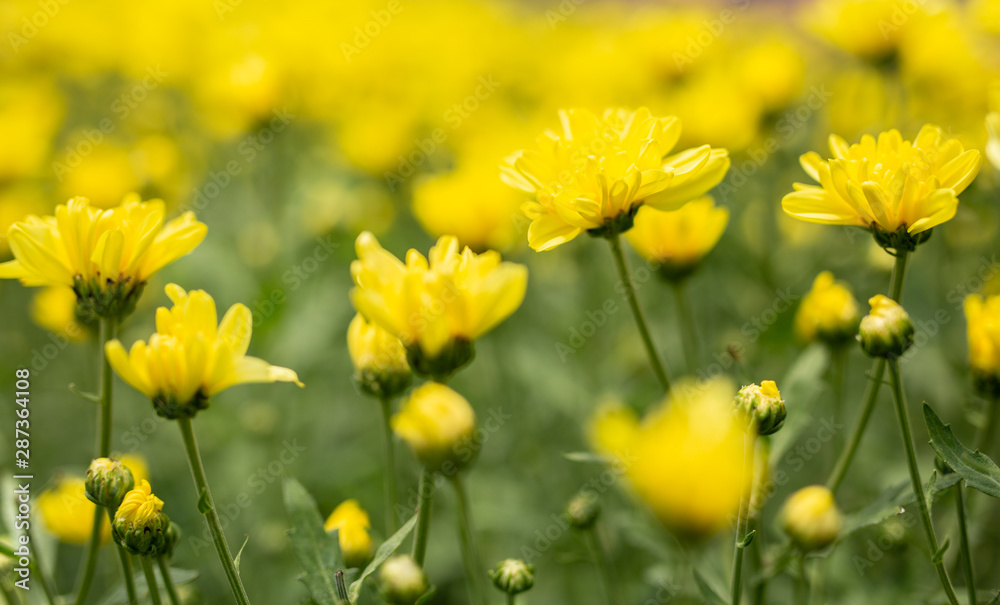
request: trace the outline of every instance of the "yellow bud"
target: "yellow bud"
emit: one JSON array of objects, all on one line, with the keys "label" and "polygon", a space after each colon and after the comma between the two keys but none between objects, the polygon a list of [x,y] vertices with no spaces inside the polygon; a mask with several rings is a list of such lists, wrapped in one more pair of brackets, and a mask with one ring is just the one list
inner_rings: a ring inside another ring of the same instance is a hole
[{"label": "yellow bud", "polygon": [[806,343],[819,341],[832,345],[844,344],[856,335],[859,321],[859,308],[856,300],[846,284],[834,280],[833,274],[825,270],[815,278],[812,288],[803,298],[795,317],[795,330],[798,337]]},{"label": "yellow bud", "polygon": [[410,381],[410,368],[406,358],[406,351],[400,340],[377,324],[367,322],[361,314],[357,314],[349,325],[347,338],[348,348],[355,371],[355,379],[360,387],[368,394],[378,397],[392,397],[405,390]]},{"label": "yellow bud", "polygon": [[143,556],[157,556],[166,553],[169,546],[167,533],[170,525],[169,517],[162,513],[163,501],[153,494],[149,482],[143,479],[137,487],[126,494],[115,515],[113,527],[113,533],[117,541],[130,553]]},{"label": "yellow bud", "polygon": [[391,605],[412,605],[423,595],[428,591],[427,579],[423,571],[410,555],[397,555],[387,559],[381,568],[380,575],[383,595]]},{"label": "yellow bud", "polygon": [[965,299],[964,306],[966,315],[970,365],[977,390],[985,396],[1000,396],[1000,295],[989,296],[985,298],[979,295],[970,295]]},{"label": "yellow bud", "polygon": [[861,320],[859,338],[862,348],[869,356],[878,357],[894,358],[900,356],[912,345],[914,336],[914,328],[907,313],[898,303],[883,295],[877,295],[868,300],[871,307],[871,312]]},{"label": "yellow bud", "polygon": [[738,393],[733,404],[748,418],[751,418],[756,424],[756,429],[759,435],[770,435],[778,431],[783,425],[786,415],[786,409],[785,404],[774,381],[766,380],[759,385],[753,384],[743,387]]},{"label": "yellow bud", "polygon": [[716,207],[710,197],[704,197],[689,202],[677,210],[665,212],[649,207],[641,207],[636,215],[633,228],[626,233],[626,237],[636,251],[652,264],[658,265],[661,275],[672,281],[680,280],[692,273],[720,239],[728,223],[729,213],[726,208]]},{"label": "yellow bud", "polygon": [[815,485],[800,489],[790,496],[779,513],[782,527],[799,548],[805,551],[822,549],[835,541],[842,527],[843,517],[837,506],[832,492],[824,486]]},{"label": "yellow bud", "polygon": [[394,432],[407,443],[428,470],[447,470],[446,464],[457,470],[469,463],[475,452],[475,447],[458,447],[464,443],[471,444],[475,429],[475,415],[467,400],[447,386],[434,382],[428,382],[417,388],[403,404],[391,422]]},{"label": "yellow bud", "polygon": [[329,532],[337,530],[340,548],[347,566],[361,568],[371,559],[373,549],[373,543],[368,531],[370,527],[370,518],[355,499],[349,499],[337,506],[327,519],[324,525],[325,530]]}]

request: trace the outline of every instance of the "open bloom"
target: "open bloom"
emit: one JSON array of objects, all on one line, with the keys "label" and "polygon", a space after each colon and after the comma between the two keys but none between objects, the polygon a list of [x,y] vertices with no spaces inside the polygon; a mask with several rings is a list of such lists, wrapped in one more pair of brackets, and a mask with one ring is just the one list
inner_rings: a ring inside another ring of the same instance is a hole
[{"label": "open bloom", "polygon": [[531,194],[535,198],[521,206],[530,223],[528,232],[529,246],[538,251],[551,249],[574,238],[584,231],[600,234],[626,232],[631,226],[634,213],[642,203],[661,210],[674,210],[690,200],[703,194],[721,181],[730,164],[727,151],[706,145],[670,155],[680,135],[681,125],[677,117],[653,117],[647,108],[635,110],[609,109],[600,116],[578,109],[560,111],[562,132],[547,131],[537,140],[537,149],[515,151],[501,168],[501,178],[509,185]]},{"label": "open bloom", "polygon": [[325,521],[324,528],[327,532],[337,530],[339,544],[346,563],[348,567],[362,567],[370,560],[373,552],[373,543],[369,534],[370,524],[370,519],[366,511],[362,509],[357,501],[352,498],[339,504]]},{"label": "open bloom", "polygon": [[198,221],[190,211],[164,225],[164,204],[160,201],[141,202],[137,196],[130,196],[119,206],[105,211],[91,207],[87,199],[78,197],[56,207],[55,216],[40,217],[32,215],[10,227],[8,234],[10,247],[16,259],[0,264],[0,278],[18,278],[27,286],[68,286],[74,288],[80,305],[87,313],[101,317],[118,317],[130,313],[148,278],[168,264],[191,252],[206,235],[207,227]]},{"label": "open bloom", "polygon": [[425,374],[447,374],[471,359],[471,344],[513,313],[520,305],[525,294],[527,279],[527,267],[501,260],[500,254],[492,250],[477,255],[467,247],[460,252],[457,239],[451,235],[440,238],[427,257],[412,249],[407,253],[405,264],[382,248],[372,233],[364,232],[358,236],[356,243],[358,259],[351,263],[351,272],[356,286],[350,295],[358,311],[370,321],[379,325],[400,340],[410,353],[414,369]]},{"label": "open bloom", "polygon": [[863,136],[859,144],[850,145],[838,135],[831,135],[829,141],[833,157],[826,161],[813,151],[800,157],[801,166],[820,186],[795,183],[795,192],[786,195],[781,202],[785,212],[802,220],[818,223],[861,226],[872,229],[877,237],[896,237],[895,241],[878,240],[884,246],[910,249],[921,240],[913,237],[949,220],[955,215],[958,203],[957,197],[972,181],[978,173],[982,160],[978,150],[965,150],[956,139],[946,139],[941,129],[932,125],[924,125],[914,142],[904,141],[897,129],[881,133],[877,140],[869,135]]},{"label": "open bloom", "polygon": [[218,323],[215,301],[202,290],[187,292],[175,284],[168,284],[165,291],[174,304],[172,308],[160,307],[156,314],[156,331],[147,342],[137,341],[127,353],[119,340],[107,342],[106,349],[109,363],[122,378],[153,401],[158,413],[168,418],[191,416],[207,406],[207,398],[233,385],[249,383],[294,382],[300,386],[296,373],[289,369],[270,365],[264,360],[246,355],[252,332],[252,314],[242,303],[233,305]]},{"label": "open bloom", "polygon": [[635,218],[635,226],[625,236],[636,251],[651,263],[657,265],[664,276],[671,279],[678,279],[688,276],[719,241],[728,223],[729,213],[726,208],[715,206],[711,198],[705,197],[687,203],[678,210],[666,212],[656,210],[651,207],[640,208]]},{"label": "open bloom", "polygon": [[987,395],[1000,396],[1000,295],[985,297],[975,294],[967,297],[963,303],[966,317],[970,364],[977,389]]},{"label": "open bloom", "polygon": [[844,283],[835,280],[831,272],[823,271],[815,278],[812,288],[803,298],[795,317],[794,325],[797,336],[804,342],[808,343],[818,340],[834,345],[846,343],[856,335],[859,321],[859,305],[848,286]]}]

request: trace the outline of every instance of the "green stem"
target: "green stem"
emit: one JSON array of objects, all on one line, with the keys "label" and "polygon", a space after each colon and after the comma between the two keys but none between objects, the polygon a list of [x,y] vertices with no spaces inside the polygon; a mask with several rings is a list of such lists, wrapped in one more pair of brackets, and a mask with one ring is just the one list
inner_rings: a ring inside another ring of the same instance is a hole
[{"label": "green stem", "polygon": [[[833,394],[833,419],[835,424],[839,421],[843,420],[844,416],[843,412],[845,395],[846,365],[848,354],[848,348],[842,344],[834,347],[831,351],[831,382]],[[841,451],[844,439],[843,434],[839,431],[834,436],[834,451]]]},{"label": "green stem", "polygon": [[[758,529],[752,544],[754,557],[754,562],[758,571],[764,569],[763,550],[762,544],[763,538],[762,531]],[[752,599],[753,605],[763,605],[765,600],[767,585],[770,578],[766,576],[759,579],[754,588]]]},{"label": "green stem", "polygon": [[250,602],[235,566],[231,552],[222,529],[221,522],[211,494],[190,418],[182,417],[177,420],[181,431],[190,468],[198,496],[198,510],[205,515],[219,559],[222,564],[236,602],[240,605],[249,605]]},{"label": "green stem", "polygon": [[[749,519],[749,507],[752,490],[751,486],[740,501],[735,538],[733,564],[731,580],[731,587],[732,593],[731,605],[739,605],[741,599],[742,585],[742,569],[744,545]],[[752,486],[753,479],[753,466],[754,450],[756,442],[756,434],[752,428],[747,430],[744,439],[744,456],[742,474],[742,484]]]},{"label": "green stem", "polygon": [[418,520],[413,541],[411,555],[418,565],[423,567],[428,539],[434,492],[435,487],[433,474],[425,468],[422,473],[419,482]]},{"label": "green stem", "polygon": [[161,605],[161,600],[155,574],[152,565],[150,558],[145,556],[139,556],[144,575],[146,579],[148,592],[153,605]]},{"label": "green stem", "polygon": [[[125,588],[129,605],[138,605],[138,600],[133,577],[133,569],[130,554],[121,546],[116,543],[115,548],[119,555]],[[113,524],[113,514],[110,509],[106,509],[109,521]],[[99,506],[98,509],[103,508]]]},{"label": "green stem", "polygon": [[468,497],[461,475],[456,473],[451,479],[458,501],[457,515],[463,558],[472,605],[481,605],[486,603],[486,593],[484,587],[484,581],[485,569],[480,560]]},{"label": "green stem", "polygon": [[699,343],[696,326],[688,299],[685,281],[672,282],[672,290],[674,291],[684,351],[688,374],[693,375],[697,370],[700,357]]},{"label": "green stem", "polygon": [[888,362],[891,387],[897,418],[906,455],[912,487],[932,556],[932,561],[947,596],[952,605],[958,605],[958,600],[949,577],[943,563],[939,550],[939,546],[924,493],[910,427],[910,423],[897,360],[891,358]]},{"label": "green stem", "polygon": [[510,605],[514,605],[515,601],[515,595],[511,594],[507,594],[507,604]]},{"label": "green stem", "polygon": [[[874,360],[869,374],[870,378],[864,404],[862,410],[853,427],[845,448],[838,459],[826,483],[828,488],[835,493],[844,479],[856,452],[874,409],[881,388],[886,365],[886,361],[880,358]],[[908,253],[904,251],[897,254],[890,282],[889,295],[896,303],[900,301],[907,263]]]},{"label": "green stem", "polygon": [[[110,443],[112,420],[112,401],[113,377],[111,368],[107,361],[105,350],[106,343],[115,338],[117,330],[117,321],[113,319],[101,318],[99,322],[99,368],[98,372],[99,382],[99,393],[98,397],[99,415],[97,426],[97,457],[108,457],[110,453]],[[100,507],[95,507],[93,527],[88,545],[86,557],[75,603],[81,605],[85,602],[90,590],[96,569],[100,543],[101,521],[103,517]]]},{"label": "green stem", "polygon": [[997,408],[1000,407],[1000,398],[992,398],[987,402],[986,421],[975,438],[975,448],[982,451],[990,444],[993,436],[996,432],[997,423],[1000,416],[997,412]]},{"label": "green stem", "polygon": [[799,596],[798,598],[800,605],[808,605],[810,596],[810,589],[808,577],[806,572],[805,553],[801,553],[798,559],[798,563],[800,579],[799,586]]},{"label": "green stem", "polygon": [[161,574],[165,586],[172,605],[181,605],[182,602],[180,598],[175,585],[172,579],[168,562],[164,556],[157,557],[157,564]]},{"label": "green stem", "polygon": [[596,524],[589,529],[585,531],[585,540],[598,569],[598,575],[605,598],[606,602],[613,605],[619,600],[616,597],[617,592],[615,589],[616,583],[614,580],[614,568],[604,544],[601,540],[598,531]]},{"label": "green stem", "polygon": [[955,484],[956,502],[960,532],[960,544],[966,578],[968,595],[970,604],[977,604],[976,592],[974,574],[974,570],[969,542],[967,525],[965,500],[962,487],[962,482]]},{"label": "green stem", "polygon": [[384,501],[386,520],[386,535],[391,536],[397,531],[398,527],[397,517],[395,511],[395,504],[398,500],[397,495],[393,435],[390,421],[392,404],[390,398],[382,397],[380,403],[382,418],[382,425],[384,456],[383,483]]},{"label": "green stem", "polygon": [[632,278],[621,244],[620,235],[616,233],[608,239],[619,276],[626,290],[626,297],[629,303],[653,370],[664,391],[670,391],[670,381],[665,366],[661,360],[651,336],[646,319],[640,305],[632,282]]}]

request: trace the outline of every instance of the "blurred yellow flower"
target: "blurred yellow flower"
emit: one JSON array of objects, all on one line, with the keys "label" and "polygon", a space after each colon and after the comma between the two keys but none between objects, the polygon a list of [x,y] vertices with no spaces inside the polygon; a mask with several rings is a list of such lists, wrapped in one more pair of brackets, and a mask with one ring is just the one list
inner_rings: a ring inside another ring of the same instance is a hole
[{"label": "blurred yellow flower", "polygon": [[246,356],[252,332],[252,313],[242,304],[232,305],[219,324],[215,302],[211,296],[200,290],[187,292],[175,284],[167,284],[166,293],[174,304],[173,308],[159,307],[156,314],[156,331],[147,342],[137,340],[127,354],[120,340],[111,340],[106,346],[108,362],[125,381],[151,399],[159,414],[169,419],[192,416],[206,407],[211,396],[234,385],[252,383],[293,382],[303,387],[295,372],[289,369],[271,365],[259,358]]},{"label": "blurred yellow flower", "polygon": [[676,211],[664,212],[648,207],[640,208],[635,218],[635,225],[625,236],[639,254],[652,264],[657,265],[662,274],[671,279],[680,279],[689,275],[695,270],[702,259],[719,241],[728,223],[729,213],[725,207],[716,207],[709,196],[689,202]]},{"label": "blurred yellow flower", "polygon": [[897,50],[901,40],[912,22],[924,14],[921,3],[904,0],[821,0],[812,7],[808,20],[815,31],[842,49],[861,58],[875,62],[888,61]]},{"label": "blurred yellow flower", "polygon": [[41,289],[34,295],[31,304],[31,316],[34,322],[41,327],[55,334],[63,336],[75,342],[84,341],[88,335],[88,328],[77,315],[77,297],[72,288],[61,286],[49,286]]},{"label": "blurred yellow flower", "polygon": [[797,546],[806,552],[824,548],[836,540],[843,525],[843,516],[837,507],[833,494],[826,486],[814,485],[799,489],[787,499],[779,514],[782,527]]},{"label": "blurred yellow flower", "polygon": [[618,401],[607,401],[599,406],[589,421],[587,428],[588,441],[594,449],[605,454],[623,459],[623,455],[631,446],[633,438],[639,433],[639,418],[635,411]]},{"label": "blurred yellow flower", "polygon": [[984,297],[976,293],[967,297],[964,302],[964,307],[967,324],[967,331],[970,363],[974,380],[978,389],[985,394],[1000,396],[1000,295]]},{"label": "blurred yellow flower", "polygon": [[537,149],[516,151],[501,168],[504,182],[534,196],[521,207],[531,222],[528,232],[529,246],[538,251],[551,249],[574,238],[583,231],[623,233],[631,227],[634,212],[644,203],[662,210],[673,210],[715,186],[723,177],[729,165],[728,152],[705,145],[669,155],[681,134],[680,122],[676,117],[656,118],[645,107],[637,110],[609,109],[600,117],[586,110],[560,111],[562,133],[548,131],[539,137]]},{"label": "blurred yellow flower", "polygon": [[143,480],[148,480],[150,476],[147,462],[143,456],[137,453],[123,454],[118,458],[119,462],[128,468],[132,474],[137,485]]},{"label": "blurred yellow flower", "polygon": [[822,271],[815,279],[811,290],[803,297],[794,320],[795,333],[805,344],[819,340],[832,345],[843,344],[853,339],[856,334],[860,317],[859,305],[847,284],[836,280],[830,271]]},{"label": "blurred yellow flower", "polygon": [[359,312],[351,322],[348,328],[347,342],[349,352],[355,371],[355,379],[367,393],[380,397],[392,397],[406,388],[410,380],[410,368],[406,358],[406,351],[400,340],[378,325],[368,323]]},{"label": "blurred yellow flower", "polygon": [[148,278],[168,264],[192,251],[204,238],[208,228],[188,212],[164,225],[164,209],[162,201],[140,202],[136,196],[130,196],[117,208],[102,211],[91,207],[86,198],[75,198],[56,208],[55,215],[42,218],[32,215],[10,227],[8,241],[16,259],[0,265],[0,278],[18,278],[27,286],[68,286],[74,289],[83,313],[100,317],[120,317],[131,312]]},{"label": "blurred yellow flower", "polygon": [[859,144],[850,145],[838,135],[831,135],[829,141],[833,158],[825,161],[814,151],[801,156],[801,166],[820,186],[795,183],[796,191],[785,196],[781,204],[788,214],[805,221],[828,224],[851,225],[871,228],[883,246],[912,250],[922,239],[913,237],[951,219],[957,210],[958,196],[976,176],[981,165],[981,154],[975,149],[966,150],[956,139],[945,139],[941,128],[925,124],[914,142],[904,141],[897,129],[881,133],[877,140],[869,135],[863,136]]},{"label": "blurred yellow flower", "polygon": [[987,158],[996,170],[1000,171],[1000,110],[988,113],[986,120],[986,126],[988,134],[988,141],[985,150]]},{"label": "blurred yellow flower", "polygon": [[353,498],[343,502],[336,507],[325,521],[324,528],[328,533],[337,529],[339,545],[347,567],[363,567],[371,558],[373,551],[373,543],[369,534],[370,524],[369,516]]},{"label": "blurred yellow flower", "polygon": [[[78,196],[87,198],[92,207],[104,209],[115,207],[130,192],[139,190],[142,184],[133,165],[128,148],[117,141],[106,141],[91,143],[82,134],[72,140],[68,154],[53,161],[53,169],[59,182],[57,193],[60,199],[67,199]],[[91,150],[87,153],[81,153],[75,149]]]},{"label": "blurred yellow flower", "polygon": [[[90,538],[93,528],[95,504],[86,498],[85,479],[78,477],[61,477],[54,486],[44,491],[38,496],[37,505],[43,521],[48,531],[62,542],[73,544],[85,544]],[[111,536],[110,524],[106,517],[102,516],[101,540],[106,542]]]},{"label": "blurred yellow flower", "polygon": [[477,445],[471,441],[474,435],[476,419],[474,411],[466,399],[445,385],[435,382],[428,382],[415,389],[391,420],[392,429],[411,449],[424,466],[430,471],[441,471],[452,474],[472,461],[477,452]]},{"label": "blurred yellow flower", "polygon": [[358,259],[351,263],[351,273],[356,286],[351,292],[351,299],[359,312],[401,340],[411,354],[410,361],[416,371],[431,375],[447,375],[471,359],[473,342],[491,330],[519,307],[524,297],[527,283],[527,268],[521,265],[501,261],[500,254],[491,250],[477,255],[467,247],[459,253],[459,241],[453,236],[442,236],[426,258],[412,248],[407,254],[405,264],[382,248],[371,232],[362,232],[355,241]]}]

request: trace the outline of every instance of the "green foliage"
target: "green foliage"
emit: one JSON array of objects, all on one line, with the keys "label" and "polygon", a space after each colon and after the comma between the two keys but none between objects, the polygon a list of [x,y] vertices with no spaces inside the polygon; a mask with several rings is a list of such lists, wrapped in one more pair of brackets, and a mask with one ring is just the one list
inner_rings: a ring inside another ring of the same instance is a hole
[{"label": "green foliage", "polygon": [[929,405],[924,403],[923,408],[924,416],[930,437],[930,444],[933,449],[956,474],[966,481],[969,486],[995,498],[1000,498],[1000,469],[994,461],[978,450],[974,451],[963,445],[954,435],[949,425],[945,425]]},{"label": "green foliage", "polygon": [[336,587],[335,573],[345,568],[338,540],[337,531],[326,533],[316,502],[301,484],[293,478],[286,478],[284,484],[284,501],[291,525],[289,532],[293,550],[305,572],[299,578],[308,588],[317,605],[340,605]]}]

